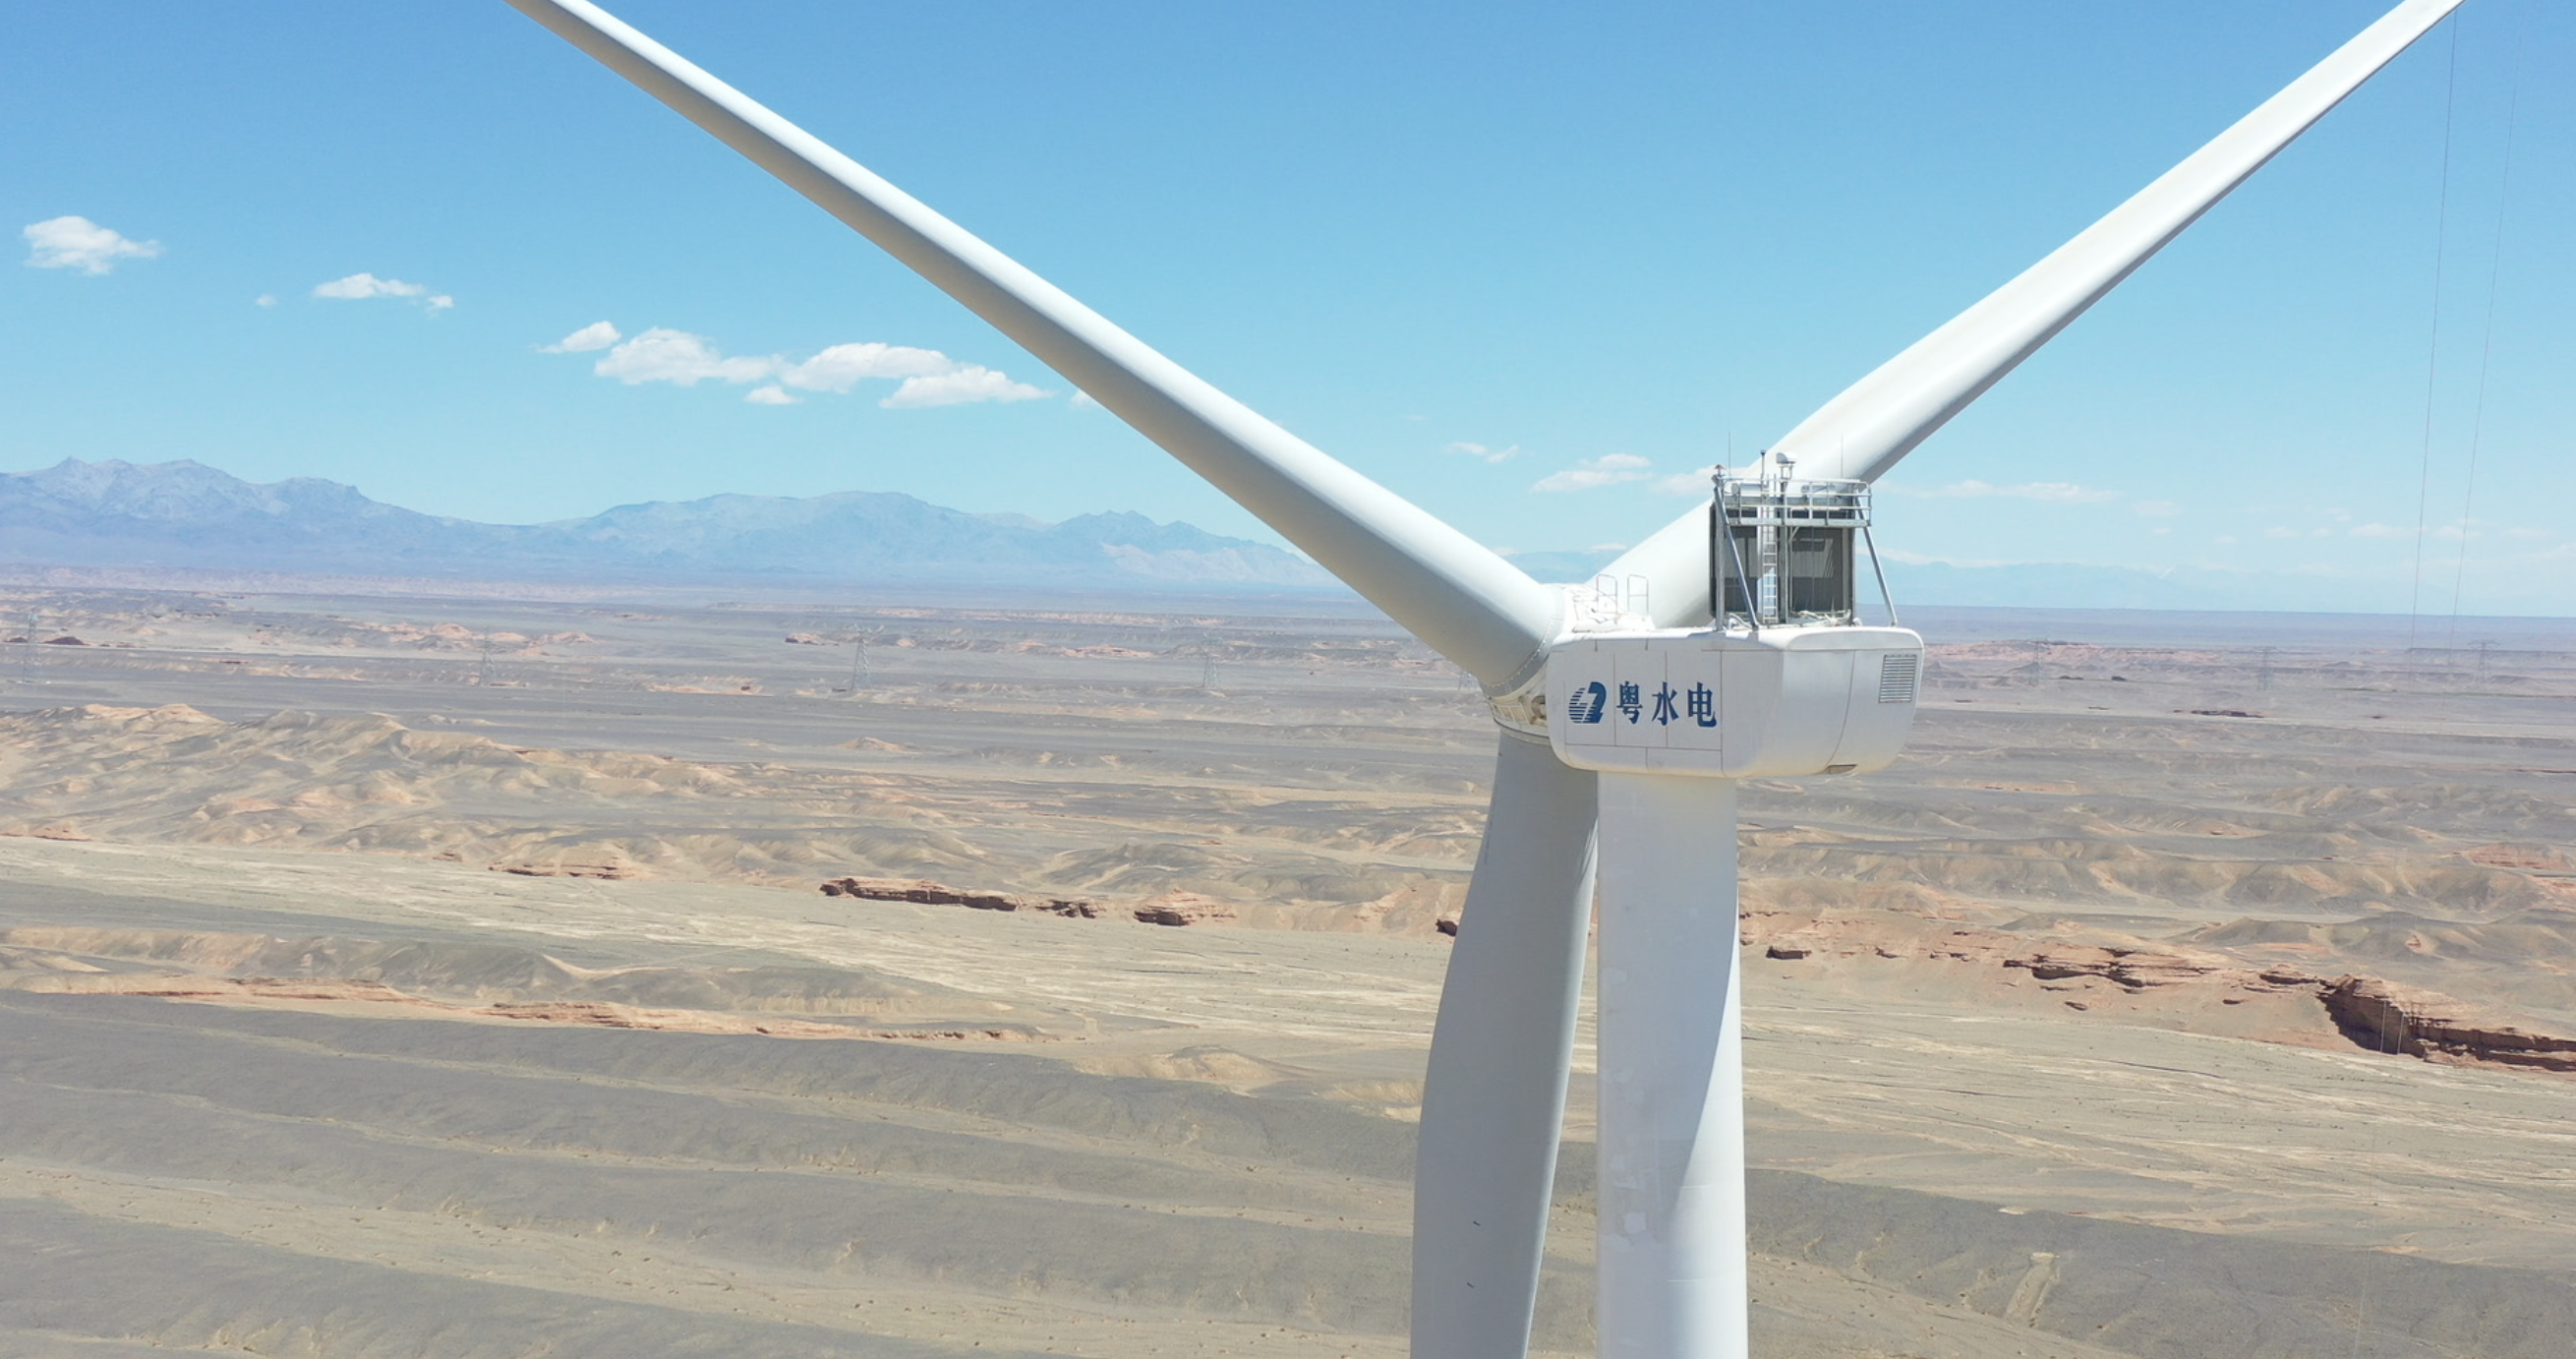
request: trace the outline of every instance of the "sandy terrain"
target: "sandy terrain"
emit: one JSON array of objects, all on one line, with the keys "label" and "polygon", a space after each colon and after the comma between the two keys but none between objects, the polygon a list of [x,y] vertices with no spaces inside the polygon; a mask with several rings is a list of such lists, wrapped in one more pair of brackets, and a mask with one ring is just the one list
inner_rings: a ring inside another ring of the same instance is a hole
[{"label": "sandy terrain", "polygon": [[[786,600],[492,601],[20,590],[1,614],[0,706],[0,1259],[0,1354],[199,1348],[290,1354],[1401,1354],[1410,1165],[1423,1045],[1479,819],[1490,730],[1455,673],[1366,617],[1307,603],[999,611],[957,599],[859,611]],[[1924,613],[1937,644],[1913,753],[1882,775],[1747,789],[1749,1015],[1759,1351],[1767,1356],[2564,1355],[2576,1321],[2576,705],[2576,636],[2493,623],[2439,651],[2352,622]],[[1588,1349],[1589,1093],[1578,1080],[1540,1335],[1558,1353]],[[817,891],[850,878],[938,883],[930,903]],[[973,909],[938,896],[1084,904],[1081,911]]]}]

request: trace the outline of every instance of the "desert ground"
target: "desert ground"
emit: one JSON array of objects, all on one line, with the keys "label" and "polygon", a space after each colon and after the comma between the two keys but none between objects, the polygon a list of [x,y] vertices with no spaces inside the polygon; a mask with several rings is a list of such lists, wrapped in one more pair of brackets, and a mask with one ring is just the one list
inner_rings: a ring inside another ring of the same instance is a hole
[{"label": "desert ground", "polygon": [[[196,1349],[298,1356],[1400,1356],[1415,1135],[1424,1048],[1480,824],[1493,728],[1459,675],[1360,607],[1311,598],[822,599],[771,591],[334,592],[329,582],[19,583],[0,588],[0,988],[0,1355],[86,1356]],[[1887,772],[1747,787],[1745,930],[1757,1353],[1767,1357],[2551,1357],[2576,1347],[2576,623],[2311,617],[1915,610],[1932,656],[1911,751]],[[1552,1355],[1590,1350],[1590,1089],[1578,1070],[1537,1334]]]}]

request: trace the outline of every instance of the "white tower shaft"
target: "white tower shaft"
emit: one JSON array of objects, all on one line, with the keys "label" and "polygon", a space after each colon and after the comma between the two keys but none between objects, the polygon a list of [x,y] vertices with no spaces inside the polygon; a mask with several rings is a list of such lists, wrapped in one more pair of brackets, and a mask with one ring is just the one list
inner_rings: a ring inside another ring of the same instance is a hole
[{"label": "white tower shaft", "polygon": [[1749,1352],[1735,780],[1603,772],[1600,778],[1598,1232],[1597,1327],[1601,1359],[1745,1359]]}]

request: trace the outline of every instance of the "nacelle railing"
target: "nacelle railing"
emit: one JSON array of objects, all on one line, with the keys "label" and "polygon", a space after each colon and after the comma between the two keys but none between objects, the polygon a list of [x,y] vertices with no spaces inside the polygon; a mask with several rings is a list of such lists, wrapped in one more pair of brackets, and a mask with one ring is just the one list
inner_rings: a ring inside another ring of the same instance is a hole
[{"label": "nacelle railing", "polygon": [[1884,598],[1887,590],[1869,534],[1871,489],[1865,480],[1795,479],[1793,460],[1774,455],[1767,470],[1741,477],[1720,466],[1712,475],[1714,501],[1710,518],[1710,593],[1713,627],[1757,631],[1764,626],[1833,626],[1859,623],[1857,566],[1865,553]]}]

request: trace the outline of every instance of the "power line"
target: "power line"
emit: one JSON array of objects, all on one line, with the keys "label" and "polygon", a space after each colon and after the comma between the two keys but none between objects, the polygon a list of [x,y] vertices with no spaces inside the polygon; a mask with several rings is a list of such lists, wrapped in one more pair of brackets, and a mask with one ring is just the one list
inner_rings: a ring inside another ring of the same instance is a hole
[{"label": "power line", "polygon": [[2482,440],[2484,405],[2487,393],[2511,184],[2511,173],[2518,121],[2518,106],[2523,64],[2523,32],[2530,12],[2527,4],[2517,13],[2514,76],[2511,82],[2487,305],[2460,523],[2460,548],[2456,566],[2450,624],[2446,641],[2455,642],[2464,589],[2465,567],[2469,551],[2478,458]]},{"label": "power line", "polygon": [[2461,23],[2455,16],[2449,21],[2451,32],[2445,106],[2445,121],[2438,206],[2436,247],[2419,488],[2418,525],[2416,533],[2412,592],[2410,597],[2409,650],[2416,648],[2429,502],[2429,485],[2433,438],[2439,338],[2447,236],[2447,210],[2455,120],[2457,58]]}]

